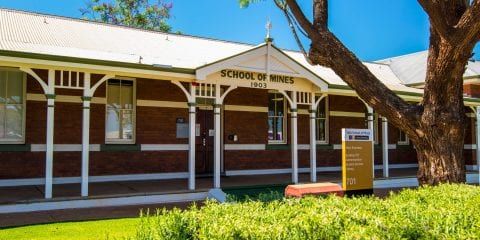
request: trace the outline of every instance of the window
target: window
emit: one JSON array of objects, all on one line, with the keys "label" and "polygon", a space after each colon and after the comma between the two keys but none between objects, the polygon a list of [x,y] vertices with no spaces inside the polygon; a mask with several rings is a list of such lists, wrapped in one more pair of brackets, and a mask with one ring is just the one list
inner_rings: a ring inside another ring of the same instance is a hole
[{"label": "window", "polygon": [[135,118],[134,89],[135,85],[133,80],[123,80],[113,79],[108,81],[107,86],[107,95],[106,118],[106,143],[134,143],[135,129]]},{"label": "window", "polygon": [[25,100],[24,96],[25,88],[25,75],[21,72],[13,70],[4,70],[0,69],[0,142],[5,143],[24,143],[24,132]]},{"label": "window", "polygon": [[328,142],[328,102],[327,98],[323,98],[319,103],[316,114],[316,137],[317,143],[323,144],[327,144]]},{"label": "window", "polygon": [[399,131],[398,140],[398,144],[401,145],[409,145],[409,141],[408,137],[403,131],[399,130],[397,131]]},{"label": "window", "polygon": [[268,109],[268,137],[269,143],[286,143],[286,117],[285,113],[286,107],[286,103],[283,95],[279,93],[268,93],[269,100]]}]

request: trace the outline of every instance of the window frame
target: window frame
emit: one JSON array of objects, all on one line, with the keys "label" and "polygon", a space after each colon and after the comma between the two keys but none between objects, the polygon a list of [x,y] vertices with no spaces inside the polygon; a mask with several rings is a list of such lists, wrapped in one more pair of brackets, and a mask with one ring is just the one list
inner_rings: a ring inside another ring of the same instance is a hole
[{"label": "window frame", "polygon": [[397,141],[398,146],[399,145],[408,145],[410,144],[408,136],[404,133],[403,133],[405,136],[405,141],[401,141],[400,138],[401,135],[400,135],[403,131],[402,132],[399,128],[398,130],[398,134],[399,133]]},{"label": "window frame", "polygon": [[[282,116],[272,116],[272,118],[283,118],[283,125],[282,123],[283,129],[283,136],[284,136],[282,140],[272,140],[268,139],[268,143],[269,145],[282,144],[287,144],[288,142],[288,128],[287,123],[288,125],[287,114],[288,116],[287,109],[287,100],[283,94],[277,91],[271,91],[273,90],[268,91],[268,94],[277,94],[283,97],[283,110],[284,115]],[[267,126],[268,126],[268,122],[271,117],[269,114],[269,110],[267,105]],[[267,139],[268,137],[268,128],[267,129]],[[270,101],[270,98],[267,100]],[[270,104],[269,102],[268,105]]]},{"label": "window frame", "polygon": [[[315,132],[315,136],[316,144],[321,145],[328,145],[329,143],[329,97],[327,96],[324,98],[325,100],[325,140],[318,140],[317,127],[318,129],[318,120],[323,119],[318,117],[319,112],[318,109],[318,105],[315,114],[315,125],[316,127]],[[320,101],[321,102],[323,99]]]},{"label": "window frame", "polygon": [[[114,78],[109,79],[106,81],[106,85],[105,92],[106,90],[105,99],[105,127],[104,140],[105,144],[129,144],[133,145],[136,144],[136,111],[137,101],[136,97],[137,83],[136,78],[122,77],[116,77]],[[132,139],[111,139],[107,138],[107,133],[108,111],[108,85],[110,80],[128,81],[132,81],[133,85],[132,98],[132,106],[133,104],[132,113],[133,117],[132,118],[132,135],[133,135]]]},{"label": "window frame", "polygon": [[[0,67],[0,71],[4,71],[17,72],[22,73],[22,100],[23,98],[22,105],[22,125],[21,123],[22,138],[20,139],[16,139],[0,138],[0,144],[6,144],[4,145],[11,144],[25,144],[26,140],[26,108],[27,92],[26,94],[27,75],[26,73],[17,69],[5,67]],[[5,105],[9,105],[7,104],[5,103]]]}]

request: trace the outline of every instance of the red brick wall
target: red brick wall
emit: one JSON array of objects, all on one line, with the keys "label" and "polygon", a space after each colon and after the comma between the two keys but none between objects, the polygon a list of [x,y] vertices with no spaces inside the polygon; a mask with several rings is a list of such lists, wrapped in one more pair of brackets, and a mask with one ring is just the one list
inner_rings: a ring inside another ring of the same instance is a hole
[{"label": "red brick wall", "polygon": [[[145,173],[180,172],[187,171],[187,151],[154,151],[150,152],[91,152],[90,175],[103,175]],[[187,139],[176,139],[176,118],[183,118],[188,121],[188,112],[186,108],[167,108],[138,106],[136,110],[136,144],[187,144]],[[267,112],[224,111],[224,136],[225,144],[267,144]],[[291,151],[287,146],[282,150],[250,151],[225,151],[225,170],[268,169],[291,168]],[[0,179],[40,177],[44,176],[45,152],[0,152],[1,165],[0,172]],[[55,144],[81,144],[82,108],[81,103],[68,103],[56,102],[55,113]],[[329,146],[317,148],[317,166],[339,166],[341,162],[341,150],[333,150],[333,144],[341,144],[341,128],[366,128],[365,118],[329,116]],[[137,99],[148,100],[186,102],[183,92],[176,86],[167,81],[137,79]],[[26,128],[26,144],[45,144],[46,101],[27,101]],[[231,92],[225,99],[225,105],[235,105],[268,107],[268,94],[267,90],[239,88]],[[54,157],[54,177],[80,176],[81,152],[55,152]],[[105,104],[92,104],[91,109],[90,144],[105,144]],[[364,112],[366,107],[358,98],[342,96],[329,96],[329,111]],[[390,164],[416,163],[415,149],[411,146],[397,146],[397,150],[389,150]],[[309,144],[309,114],[298,114],[298,144]],[[27,86],[27,92],[41,94],[42,90],[37,82],[29,76]],[[309,167],[309,150],[299,150],[299,167]],[[382,163],[381,138],[381,120],[378,129],[379,144],[375,148],[375,159],[377,164]],[[397,144],[398,130],[389,124],[389,144]],[[467,128],[466,144],[474,143],[472,135],[473,118],[469,118],[470,122]],[[63,95],[81,96],[81,91],[58,90],[56,94]],[[471,164],[475,151],[465,150],[465,157],[467,164]],[[105,97],[105,83],[96,90],[95,97]],[[238,134],[238,143],[227,139],[230,134]],[[91,80],[95,82],[101,79],[102,75],[94,75]],[[286,136],[290,139],[290,119]],[[46,71],[36,71],[41,76],[45,77]],[[301,106],[302,112],[308,108]]]},{"label": "red brick wall", "polygon": [[480,97],[480,85],[474,84],[465,84],[463,87],[463,92],[467,95],[471,97]]}]

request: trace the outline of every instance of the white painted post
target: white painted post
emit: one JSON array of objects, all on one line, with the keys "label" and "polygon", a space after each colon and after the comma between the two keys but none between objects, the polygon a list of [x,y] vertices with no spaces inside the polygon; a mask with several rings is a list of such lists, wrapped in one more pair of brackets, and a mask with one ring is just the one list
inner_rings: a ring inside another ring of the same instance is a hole
[{"label": "white painted post", "polygon": [[189,150],[188,169],[189,173],[188,184],[188,190],[195,190],[195,158],[196,130],[196,99],[195,86],[190,84],[190,97],[188,105],[189,105]]},{"label": "white painted post", "polygon": [[389,176],[389,157],[388,153],[389,153],[388,134],[388,122],[386,118],[384,117],[382,117],[382,146],[383,166],[383,177],[388,178]]},{"label": "white painted post", "polygon": [[49,199],[52,198],[53,178],[53,161],[54,139],[54,116],[55,94],[54,88],[55,82],[55,71],[49,68],[48,73],[48,90],[46,95],[47,101],[47,118],[46,141],[46,159],[45,182],[45,198]]},{"label": "white painted post", "polygon": [[[81,188],[81,197],[88,197],[89,187],[89,144],[90,117],[90,106],[92,95],[90,92],[90,73],[84,73],[84,91],[82,99],[83,101],[83,110],[82,133],[82,153]],[[77,77],[77,85],[79,81]]]},{"label": "white painted post", "polygon": [[220,188],[220,169],[221,149],[221,144],[220,140],[221,126],[220,122],[221,112],[220,86],[219,84],[215,84],[215,93],[214,118],[214,172],[214,188]]},{"label": "white painted post", "polygon": [[479,145],[480,141],[480,106],[477,106],[476,109],[476,148],[476,159],[477,163],[478,179],[480,185],[480,149]]},{"label": "white painted post", "polygon": [[299,183],[298,182],[298,144],[297,137],[298,139],[297,132],[297,100],[296,91],[292,91],[292,96],[291,117],[291,148],[292,168],[293,168],[292,175],[292,182],[295,184]]},{"label": "white painted post", "polygon": [[316,158],[316,111],[317,107],[315,101],[315,95],[316,94],[312,93],[312,104],[310,110],[310,172],[311,170],[310,175],[311,182],[315,182],[317,181]]},{"label": "white painted post", "polygon": [[[367,106],[367,125],[368,129],[372,132],[373,138],[374,136],[374,117],[373,108],[369,106]],[[372,151],[372,166],[373,176],[375,179],[375,151],[373,146]]]}]

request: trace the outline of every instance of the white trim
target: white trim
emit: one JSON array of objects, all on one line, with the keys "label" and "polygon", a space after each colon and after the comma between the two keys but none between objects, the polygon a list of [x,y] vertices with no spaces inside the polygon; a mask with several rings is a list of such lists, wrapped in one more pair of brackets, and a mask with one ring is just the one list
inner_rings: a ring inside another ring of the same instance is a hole
[{"label": "white trim", "polygon": [[[383,179],[375,180],[374,183],[374,188],[388,188],[409,187],[414,187],[419,186],[418,181],[416,177],[411,177],[409,178],[401,178],[387,179]],[[474,183],[478,183],[478,174],[476,173],[474,174],[466,174],[466,182],[470,184]]]},{"label": "white trim", "polygon": [[188,151],[189,149],[189,145],[187,144],[141,144],[141,151]]},{"label": "white trim", "polygon": [[206,199],[207,195],[207,192],[194,192],[190,193],[164,194],[141,196],[115,197],[95,199],[88,199],[66,200],[58,201],[40,202],[4,205],[0,205],[0,213],[17,213],[26,212],[45,211],[65,209],[84,208],[106,207],[136,205],[155,204],[168,203],[181,202],[200,201]]},{"label": "white trim", "polygon": [[337,111],[330,111],[329,114],[329,116],[338,117],[352,117],[365,118],[365,113],[361,112],[355,112]]},{"label": "white trim", "polygon": [[[266,175],[283,174],[292,173],[291,167],[286,169],[263,169],[241,170],[231,170],[225,172],[226,176],[259,175]],[[334,172],[341,171],[341,166],[331,166],[327,167],[317,167],[317,172]],[[413,168],[418,167],[418,164],[394,164],[389,166],[390,169],[394,169]],[[308,173],[310,170],[310,168],[299,168],[299,173]],[[375,169],[383,169],[383,165],[375,165]]]},{"label": "white trim", "polygon": [[477,149],[476,144],[464,144],[464,149],[469,150],[476,150]]},{"label": "white trim", "polygon": [[[188,150],[188,144],[141,144],[141,151],[184,151]],[[82,151],[82,144],[54,144],[54,152],[75,152]],[[31,144],[31,152],[42,152],[46,151],[46,144]],[[90,144],[90,152],[96,152],[100,151],[100,144]]]},{"label": "white trim", "polygon": [[264,144],[224,144],[224,150],[266,150],[266,145]]},{"label": "white trim", "polygon": [[[89,182],[107,182],[130,181],[156,180],[177,179],[184,179],[188,178],[188,172],[172,172],[170,173],[162,173],[140,174],[118,175],[91,176],[89,176]],[[25,179],[8,179],[0,180],[0,187],[20,186],[39,185],[45,185],[45,178],[27,178]],[[60,177],[52,179],[54,184],[72,184],[81,182],[81,177]]]},{"label": "white trim", "polygon": [[[340,144],[333,144],[333,149],[336,150],[340,150],[342,149],[342,145]],[[389,144],[388,147],[388,149],[397,149],[397,145],[395,144]]]},{"label": "white trim", "polygon": [[[55,152],[81,152],[82,150],[82,144],[55,144],[53,150]],[[46,150],[46,144],[31,144],[31,152],[45,152]],[[100,151],[100,144],[90,144],[90,150],[91,152]]]},{"label": "white trim", "polygon": [[470,171],[474,171],[478,170],[478,165],[466,165],[466,170]]},{"label": "white trim", "polygon": [[476,116],[476,114],[472,112],[468,113],[466,113],[466,116],[471,118],[475,118]]},{"label": "white trim", "polygon": [[310,144],[298,144],[298,150],[309,150],[310,148]]}]

